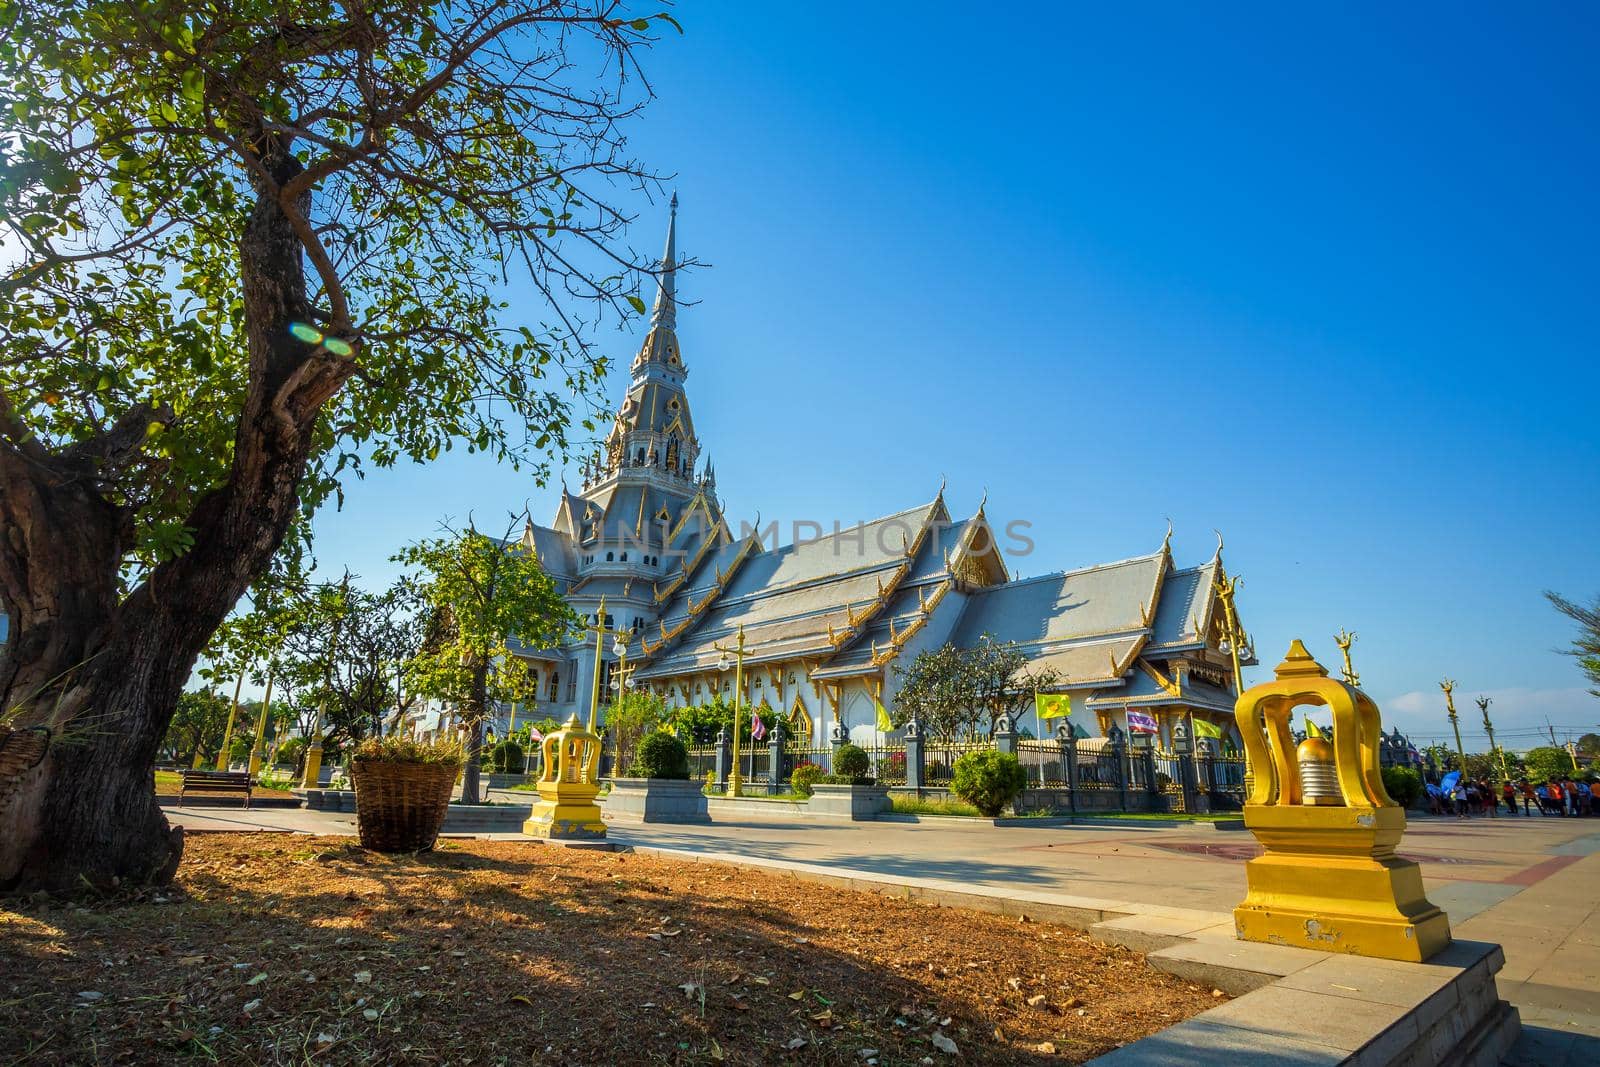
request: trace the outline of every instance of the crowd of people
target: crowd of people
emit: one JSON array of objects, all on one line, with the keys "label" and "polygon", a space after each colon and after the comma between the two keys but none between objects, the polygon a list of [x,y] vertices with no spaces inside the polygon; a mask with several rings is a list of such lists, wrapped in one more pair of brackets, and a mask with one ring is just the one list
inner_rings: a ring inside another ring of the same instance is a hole
[{"label": "crowd of people", "polygon": [[1593,779],[1575,780],[1565,777],[1535,784],[1524,778],[1516,782],[1506,781],[1497,786],[1485,780],[1473,781],[1458,777],[1450,786],[1428,783],[1426,789],[1432,814],[1465,818],[1473,816],[1498,816],[1502,805],[1508,814],[1574,817],[1600,814],[1600,783]]}]

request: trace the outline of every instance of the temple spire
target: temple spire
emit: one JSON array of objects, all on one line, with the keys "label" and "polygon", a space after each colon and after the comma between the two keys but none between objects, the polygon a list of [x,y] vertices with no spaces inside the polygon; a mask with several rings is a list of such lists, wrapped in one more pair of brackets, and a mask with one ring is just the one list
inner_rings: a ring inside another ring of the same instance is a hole
[{"label": "temple spire", "polygon": [[665,249],[660,265],[661,271],[658,282],[658,291],[652,312],[651,327],[675,329],[675,227],[678,202],[676,191],[670,200],[670,217]]}]

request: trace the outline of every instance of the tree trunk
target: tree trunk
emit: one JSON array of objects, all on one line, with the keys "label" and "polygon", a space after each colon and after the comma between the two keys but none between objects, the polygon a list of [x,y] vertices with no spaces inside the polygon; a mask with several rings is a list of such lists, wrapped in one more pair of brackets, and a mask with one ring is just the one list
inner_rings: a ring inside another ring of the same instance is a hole
[{"label": "tree trunk", "polygon": [[484,726],[487,709],[487,683],[488,663],[484,662],[474,667],[470,695],[465,709],[465,718],[468,728],[468,732],[461,802],[469,804],[480,804],[480,763],[484,737]]},{"label": "tree trunk", "polygon": [[[351,372],[351,366],[294,339],[287,325],[310,319],[300,245],[274,191],[263,188],[241,239],[241,273],[249,354],[249,373],[228,483],[198,498],[186,522],[195,540],[188,552],[158,565],[123,598],[118,578],[135,535],[133,515],[101,494],[102,469],[116,462],[110,441],[49,451],[35,442],[0,441],[0,496],[6,504],[0,536],[0,594],[12,624],[12,645],[0,660],[0,704],[15,725],[45,724],[53,733],[45,758],[0,803],[0,889],[61,891],[169,880],[181,856],[181,835],[170,828],[155,800],[151,775],[155,757],[184,685],[213,632],[252,582],[265,571],[294,518],[318,411]],[[263,168],[280,184],[300,169],[286,147],[263,135]],[[142,441],[150,413],[134,411],[114,432]]]}]

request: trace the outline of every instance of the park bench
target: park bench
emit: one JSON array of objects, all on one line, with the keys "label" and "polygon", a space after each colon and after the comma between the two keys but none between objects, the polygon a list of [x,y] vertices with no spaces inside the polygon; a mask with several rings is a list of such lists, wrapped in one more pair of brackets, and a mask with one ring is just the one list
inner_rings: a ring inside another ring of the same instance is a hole
[{"label": "park bench", "polygon": [[247,772],[216,771],[211,770],[184,769],[179,772],[182,780],[177,805],[182,806],[183,797],[191,790],[199,792],[244,793],[244,807],[249,809],[252,786],[251,775]]}]

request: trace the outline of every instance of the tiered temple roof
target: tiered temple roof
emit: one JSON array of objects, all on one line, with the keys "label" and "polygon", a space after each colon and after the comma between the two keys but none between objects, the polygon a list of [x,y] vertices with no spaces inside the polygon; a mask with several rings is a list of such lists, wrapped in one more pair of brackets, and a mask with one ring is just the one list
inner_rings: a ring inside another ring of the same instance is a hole
[{"label": "tiered temple roof", "polygon": [[[948,642],[969,647],[986,639],[1017,644],[1034,668],[1051,667],[1078,707],[1098,712],[1144,705],[1164,715],[1232,710],[1231,673],[1216,585],[1224,576],[1221,542],[1210,561],[1180,570],[1172,561],[1170,530],[1155,552],[1106,564],[1018,580],[1009,575],[982,505],[968,518],[952,519],[941,488],[932,501],[865,523],[781,546],[761,543],[758,523],[734,533],[722,513],[709,460],[695,473],[700,449],[683,384],[688,372],[676,336],[675,196],[658,292],[648,333],[631,366],[631,381],[602,448],[584,465],[581,492],[563,491],[552,527],[529,525],[523,538],[580,613],[597,618],[603,596],[607,624],[638,634],[628,647],[635,683],[690,696],[689,679],[716,671],[721,652],[743,629],[747,664],[833,694],[832,711],[838,717],[843,687],[862,684],[887,701],[894,668],[921,650]],[[593,676],[593,640],[566,648],[565,678]],[[531,659],[558,661],[564,650],[517,650]]]}]

